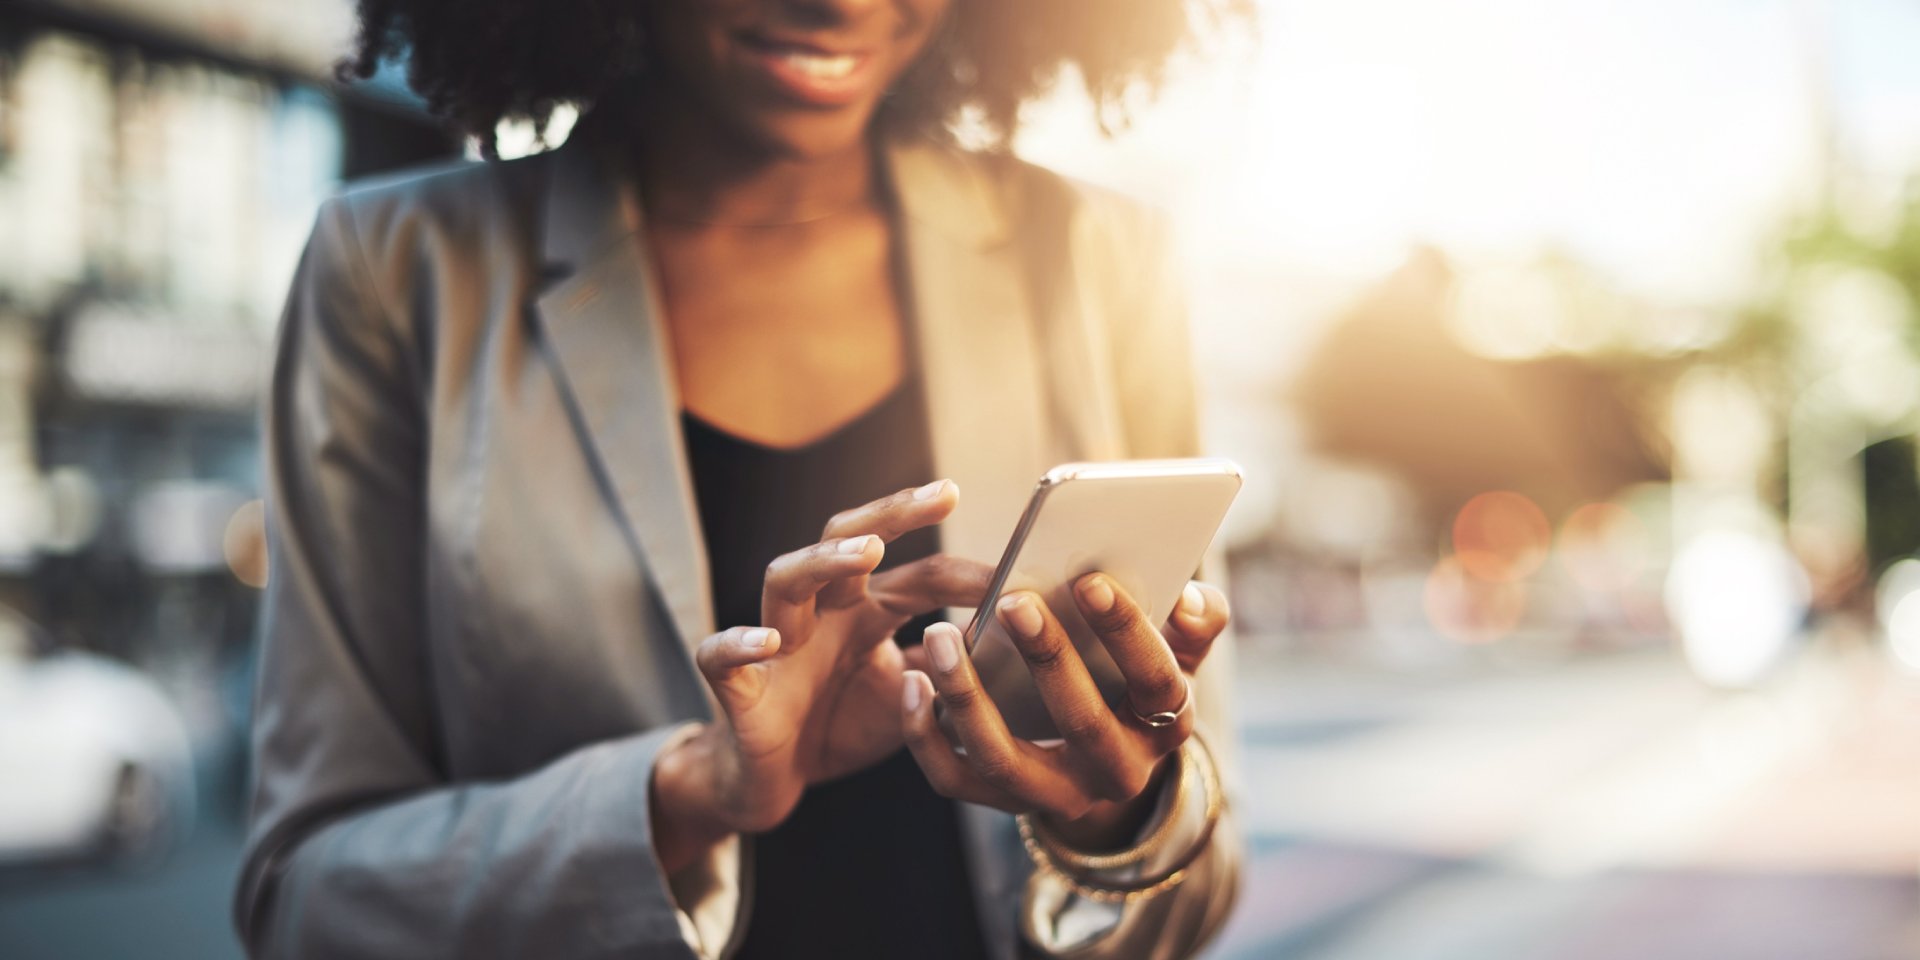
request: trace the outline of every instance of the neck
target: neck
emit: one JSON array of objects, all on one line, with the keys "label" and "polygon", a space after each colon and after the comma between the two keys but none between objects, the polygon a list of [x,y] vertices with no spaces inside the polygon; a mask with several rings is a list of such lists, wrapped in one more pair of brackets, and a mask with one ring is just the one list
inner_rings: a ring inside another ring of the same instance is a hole
[{"label": "neck", "polygon": [[873,157],[864,139],[839,152],[818,156],[792,157],[754,146],[706,118],[694,118],[679,97],[647,115],[637,151],[638,183],[648,214],[665,220],[719,226],[751,226],[797,224],[830,217],[871,203],[874,195]]}]

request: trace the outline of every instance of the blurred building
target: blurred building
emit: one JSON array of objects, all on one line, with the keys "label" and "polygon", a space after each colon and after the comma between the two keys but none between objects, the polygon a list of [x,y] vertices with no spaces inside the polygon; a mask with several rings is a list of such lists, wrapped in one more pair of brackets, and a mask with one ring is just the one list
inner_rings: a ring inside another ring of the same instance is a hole
[{"label": "blurred building", "polygon": [[30,0],[0,7],[0,600],[44,624],[58,641],[119,656],[158,676],[179,700],[197,734],[218,745],[238,730],[257,588],[265,579],[255,421],[281,302],[318,204],[346,178],[459,153],[460,145],[388,79],[343,92],[329,81],[330,62],[349,25],[349,6],[328,0],[288,0],[272,4],[159,0],[55,3]]}]

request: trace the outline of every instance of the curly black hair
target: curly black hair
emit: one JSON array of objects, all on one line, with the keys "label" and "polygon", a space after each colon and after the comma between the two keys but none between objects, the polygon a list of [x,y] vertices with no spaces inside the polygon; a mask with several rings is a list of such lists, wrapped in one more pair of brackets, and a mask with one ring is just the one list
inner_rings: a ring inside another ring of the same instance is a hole
[{"label": "curly black hair", "polygon": [[[1046,91],[1065,67],[1075,67],[1107,131],[1124,123],[1130,93],[1157,90],[1172,55],[1211,28],[1252,20],[1251,0],[956,0],[940,33],[883,103],[882,119],[892,129],[942,137],[963,116],[977,125],[989,148],[1004,147],[1014,131],[1022,103]],[[629,85],[643,71],[641,0],[357,0],[359,27],[353,52],[337,65],[342,82],[371,77],[382,62],[406,59],[409,84],[435,112],[478,139],[486,153],[493,155],[493,131],[502,119],[528,119],[541,131],[558,104],[590,105]]]}]

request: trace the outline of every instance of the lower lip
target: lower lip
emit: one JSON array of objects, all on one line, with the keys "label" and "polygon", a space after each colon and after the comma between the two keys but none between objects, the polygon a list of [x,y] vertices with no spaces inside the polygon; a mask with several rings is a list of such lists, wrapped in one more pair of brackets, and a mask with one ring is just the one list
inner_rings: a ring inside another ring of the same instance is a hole
[{"label": "lower lip", "polygon": [[749,58],[780,92],[792,99],[811,105],[826,107],[843,107],[860,101],[865,93],[872,56],[867,54],[856,55],[854,66],[843,76],[825,77],[807,73],[777,53],[761,49],[748,48]]}]

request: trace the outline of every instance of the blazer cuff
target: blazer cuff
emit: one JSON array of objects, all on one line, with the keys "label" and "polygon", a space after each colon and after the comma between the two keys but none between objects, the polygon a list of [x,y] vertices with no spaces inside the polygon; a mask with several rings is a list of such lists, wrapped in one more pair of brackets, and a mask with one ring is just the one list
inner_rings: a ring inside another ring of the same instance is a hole
[{"label": "blazer cuff", "polygon": [[[744,849],[742,838],[736,833],[717,844],[700,860],[670,875],[661,868],[683,937],[696,956],[706,960],[715,960],[727,954],[740,920]],[[700,731],[700,723],[685,723],[664,741],[656,756],[666,753]]]},{"label": "blazer cuff", "polygon": [[[1159,839],[1140,862],[1124,867],[1079,872],[1078,877],[1096,883],[1124,883],[1165,873],[1191,854],[1208,833],[1207,786],[1185,763],[1179,765],[1175,776],[1162,785],[1154,811],[1135,837],[1136,845],[1160,833]],[[1128,904],[1081,896],[1063,878],[1039,872],[1033,878],[1025,905],[1024,927],[1033,943],[1047,953],[1063,953],[1087,946],[1113,930],[1125,915]]]}]

